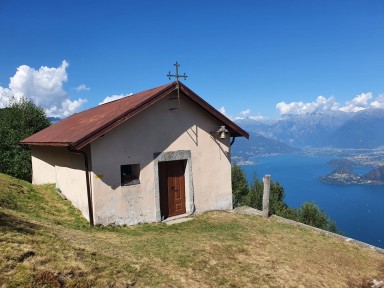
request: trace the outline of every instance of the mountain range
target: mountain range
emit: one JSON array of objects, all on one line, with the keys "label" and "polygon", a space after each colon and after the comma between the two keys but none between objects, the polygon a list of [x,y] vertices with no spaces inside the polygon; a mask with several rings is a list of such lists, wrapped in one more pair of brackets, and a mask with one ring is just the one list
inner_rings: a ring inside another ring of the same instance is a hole
[{"label": "mountain range", "polygon": [[47,117],[47,119],[52,123],[50,124],[54,124],[62,120],[61,118],[55,117]]},{"label": "mountain range", "polygon": [[250,153],[255,156],[265,155],[279,153],[294,152],[299,149],[308,147],[319,148],[325,147],[338,148],[373,149],[384,145],[384,109],[372,109],[374,108],[352,113],[339,111],[319,112],[304,114],[300,114],[284,115],[278,119],[272,120],[244,118],[234,121],[250,134],[250,140],[239,139],[234,146],[232,154],[236,156],[246,155]]},{"label": "mountain range", "polygon": [[[250,134],[250,139],[238,138],[232,148],[232,157],[236,161],[244,161],[252,157],[292,153],[298,152],[303,148],[313,147],[314,148],[342,148],[371,149],[384,146],[384,109],[368,109],[354,113],[338,111],[321,112],[317,112],[305,114],[287,114],[277,119],[257,119],[247,118],[235,120],[235,122]],[[51,117],[49,119],[53,124],[62,119]]]}]

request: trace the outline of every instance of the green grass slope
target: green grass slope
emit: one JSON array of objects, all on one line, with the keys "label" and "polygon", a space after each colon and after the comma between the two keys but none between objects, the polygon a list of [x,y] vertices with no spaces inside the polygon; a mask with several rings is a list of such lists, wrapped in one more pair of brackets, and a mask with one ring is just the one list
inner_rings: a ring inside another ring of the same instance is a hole
[{"label": "green grass slope", "polygon": [[346,287],[366,287],[368,280],[384,278],[384,255],[379,254],[316,232],[256,216],[248,216],[222,212],[214,212],[197,216],[191,221],[169,226],[162,223],[141,225],[130,227],[90,227],[77,210],[55,192],[52,185],[37,186],[0,174],[0,287],[273,287]]}]

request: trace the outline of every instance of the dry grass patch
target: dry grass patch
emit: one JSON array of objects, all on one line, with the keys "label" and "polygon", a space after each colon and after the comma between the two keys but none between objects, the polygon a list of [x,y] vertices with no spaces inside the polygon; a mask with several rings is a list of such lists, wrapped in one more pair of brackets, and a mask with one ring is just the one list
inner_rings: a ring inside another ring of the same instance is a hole
[{"label": "dry grass patch", "polygon": [[194,220],[170,226],[161,223],[140,225],[132,227],[98,227],[90,228],[78,212],[66,201],[60,198],[51,186],[34,186],[0,174],[0,238],[0,287],[75,287],[279,287],[364,287],[372,278],[384,279],[384,256],[317,232],[259,217],[222,212],[214,212],[196,216]]}]

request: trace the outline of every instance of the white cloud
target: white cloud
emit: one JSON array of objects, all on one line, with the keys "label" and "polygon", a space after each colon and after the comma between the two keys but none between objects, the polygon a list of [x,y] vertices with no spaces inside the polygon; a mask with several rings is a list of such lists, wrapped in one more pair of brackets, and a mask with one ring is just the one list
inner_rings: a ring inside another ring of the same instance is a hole
[{"label": "white cloud", "polygon": [[384,94],[379,95],[376,99],[374,99],[376,100],[370,103],[371,107],[376,108],[383,108],[384,110]]},{"label": "white cloud", "polygon": [[132,93],[128,93],[130,94],[124,94],[108,96],[101,102],[98,104],[100,105],[110,102],[126,97],[132,95]]},{"label": "white cloud", "polygon": [[66,99],[59,105],[61,106],[52,106],[48,108],[45,109],[47,115],[51,117],[55,117],[64,118],[69,116],[76,112],[80,108],[82,104],[88,102],[86,101],[88,100],[79,98],[80,99],[72,101],[68,99]]},{"label": "white cloud", "polygon": [[315,112],[319,112],[334,111],[336,110],[346,112],[356,112],[370,108],[384,108],[384,94],[380,95],[372,102],[373,96],[372,92],[367,92],[356,96],[356,97],[349,101],[346,101],[344,105],[341,107],[334,97],[326,98],[322,96],[317,97],[316,101],[306,103],[301,101],[299,102],[292,102],[288,103],[284,102],[280,102],[276,104],[276,108],[280,114],[305,114]]},{"label": "white cloud", "polygon": [[255,120],[260,120],[264,119],[264,117],[260,115],[253,115],[249,116],[250,119]]},{"label": "white cloud", "polygon": [[9,87],[12,91],[16,99],[18,100],[23,97],[30,98],[36,105],[48,107],[57,103],[57,99],[63,100],[69,97],[63,88],[63,84],[67,81],[67,75],[66,68],[68,67],[68,63],[64,60],[59,68],[51,68],[44,66],[37,70],[26,65],[19,66],[15,75],[11,77]]},{"label": "white cloud", "polygon": [[91,89],[84,84],[82,84],[80,85],[79,86],[74,88],[74,91],[75,89],[77,93],[78,91],[78,93],[82,91],[88,91]]},{"label": "white cloud", "polygon": [[350,101],[348,101],[346,102],[346,106],[342,107],[339,109],[340,111],[349,112],[356,112],[367,109],[370,105],[369,101],[372,97],[372,93],[370,92],[366,93],[363,93],[359,95],[358,95]]},{"label": "white cloud", "polygon": [[303,105],[303,102],[295,102],[287,103],[284,101],[276,104],[276,108],[279,112],[281,114],[290,114],[300,110]]},{"label": "white cloud", "polygon": [[326,98],[322,96],[318,96],[316,101],[305,103],[301,101],[299,102],[294,102],[288,103],[284,102],[280,102],[276,104],[276,108],[280,114],[304,114],[316,112],[322,112],[336,110],[338,109],[338,104],[334,97]]},{"label": "white cloud", "polygon": [[251,109],[248,108],[244,110],[239,112],[240,116],[234,116],[228,115],[225,108],[223,107],[222,106],[219,110],[220,112],[231,120],[242,120],[248,118],[254,120],[259,120],[264,119],[264,117],[260,115],[252,115],[251,113]]},{"label": "white cloud", "polygon": [[12,99],[19,100],[23,97],[29,99],[46,111],[47,116],[58,117],[66,117],[72,114],[78,110],[82,104],[88,100],[82,99],[71,101],[69,96],[66,92],[63,87],[68,78],[66,69],[69,65],[67,61],[64,60],[60,66],[56,68],[52,68],[44,66],[41,67],[37,70],[26,65],[19,66],[14,76],[10,78],[9,88],[0,87],[0,108],[7,106]]},{"label": "white cloud", "polygon": [[230,119],[233,120],[233,117],[230,115],[228,115],[226,110],[225,107],[222,106],[222,107],[217,110],[220,112],[225,116]]},{"label": "white cloud", "polygon": [[14,97],[10,89],[6,88],[4,88],[0,86],[0,108],[4,108],[5,107],[11,102]]},{"label": "white cloud", "polygon": [[244,116],[248,116],[251,112],[251,110],[250,109],[246,109],[246,110],[240,112],[240,114]]}]

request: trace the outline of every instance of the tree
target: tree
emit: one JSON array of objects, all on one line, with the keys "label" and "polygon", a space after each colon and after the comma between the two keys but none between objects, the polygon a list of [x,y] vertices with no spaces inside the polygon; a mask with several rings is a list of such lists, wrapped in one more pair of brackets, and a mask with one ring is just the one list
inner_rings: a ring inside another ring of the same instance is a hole
[{"label": "tree", "polygon": [[232,176],[232,186],[233,204],[234,208],[245,204],[245,199],[248,193],[248,186],[246,177],[242,169],[237,165],[233,165],[231,170]]},{"label": "tree", "polygon": [[50,122],[46,117],[44,110],[38,107],[29,100],[25,99],[18,101],[14,101],[7,107],[0,110],[0,173],[4,173],[23,180],[31,181],[32,177],[31,160],[31,156],[30,147],[18,144],[21,140],[49,126]]}]

